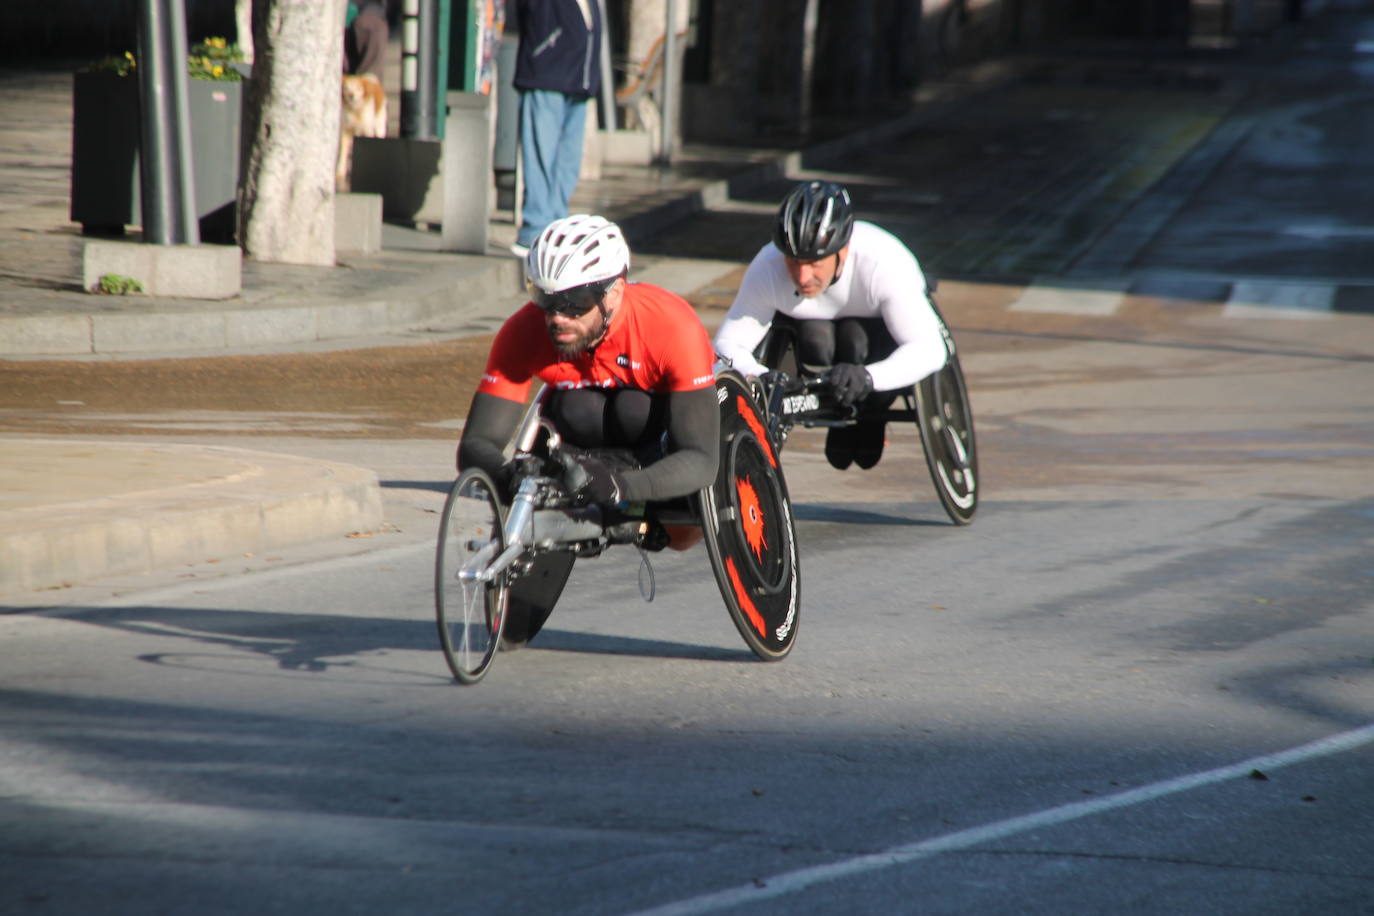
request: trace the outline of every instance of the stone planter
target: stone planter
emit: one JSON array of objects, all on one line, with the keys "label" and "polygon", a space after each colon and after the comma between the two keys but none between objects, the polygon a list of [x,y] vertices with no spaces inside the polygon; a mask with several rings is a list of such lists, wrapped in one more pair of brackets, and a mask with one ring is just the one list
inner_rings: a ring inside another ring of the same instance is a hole
[{"label": "stone planter", "polygon": [[[74,81],[71,219],[82,224],[84,234],[121,235],[126,226],[141,226],[139,151],[141,137],[140,96],[137,78],[103,73],[77,73]],[[242,103],[246,82],[188,80],[196,208],[203,242],[233,243],[235,232],[235,204],[239,173]]]}]

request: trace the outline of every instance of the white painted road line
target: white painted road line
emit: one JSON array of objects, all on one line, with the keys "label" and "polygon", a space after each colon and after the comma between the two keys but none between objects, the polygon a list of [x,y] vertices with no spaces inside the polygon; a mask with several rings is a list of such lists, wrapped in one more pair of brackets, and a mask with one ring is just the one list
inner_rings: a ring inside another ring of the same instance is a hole
[{"label": "white painted road line", "polygon": [[1329,284],[1299,284],[1246,280],[1236,282],[1221,316],[1225,318],[1317,319],[1332,317],[1336,287]]},{"label": "white painted road line", "polygon": [[1009,307],[1011,311],[1041,313],[1104,316],[1114,314],[1124,300],[1124,294],[1119,290],[1083,289],[1034,284],[1025,288],[1020,297]]},{"label": "white painted road line", "polygon": [[821,883],[909,864],[941,853],[967,849],[983,843],[1132,806],[1214,784],[1246,777],[1255,770],[1270,772],[1296,764],[1348,751],[1374,742],[1374,723],[1291,749],[1248,759],[1228,766],[1171,779],[1099,799],[1077,802],[875,853],[776,875],[760,881],[639,911],[630,916],[686,916],[709,913],[791,894]]},{"label": "white painted road line", "polygon": [[1346,225],[1340,225],[1332,223],[1317,223],[1313,224],[1299,224],[1286,227],[1280,232],[1285,235],[1290,235],[1320,241],[1327,241],[1334,238],[1341,238],[1370,239],[1374,238],[1374,226]]}]

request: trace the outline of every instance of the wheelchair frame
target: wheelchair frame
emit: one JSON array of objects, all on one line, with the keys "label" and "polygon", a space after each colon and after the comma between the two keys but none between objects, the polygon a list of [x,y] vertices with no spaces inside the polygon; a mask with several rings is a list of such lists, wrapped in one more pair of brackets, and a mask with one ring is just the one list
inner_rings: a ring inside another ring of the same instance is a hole
[{"label": "wheelchair frame", "polygon": [[[932,296],[927,298],[935,312],[948,354],[946,366],[899,394],[904,408],[887,408],[864,413],[863,417],[891,422],[914,422],[920,434],[926,465],[943,508],[953,524],[964,525],[972,522],[977,507],[978,485],[977,453],[972,410],[954,339]],[[774,323],[755,351],[760,362],[789,376],[789,384],[773,384],[761,393],[766,407],[769,436],[778,450],[782,449],[793,426],[816,427],[848,426],[859,422],[859,408],[839,406],[826,379],[802,366],[795,328]]]},{"label": "wheelchair frame", "polygon": [[[799,557],[794,523],[782,467],[764,425],[764,412],[752,388],[737,372],[717,373],[716,391],[721,410],[720,456],[714,483],[690,496],[644,504],[641,511],[604,511],[598,506],[571,507],[560,481],[550,471],[550,456],[563,446],[553,424],[541,414],[546,389],[530,404],[514,441],[517,484],[508,510],[501,502],[495,482],[483,471],[472,468],[461,473],[451,489],[441,519],[435,569],[436,620],[446,661],[459,684],[477,684],[489,669],[498,650],[525,643],[539,631],[560,595],[575,558],[595,556],[614,544],[632,544],[646,551],[667,547],[669,526],[700,526],[713,573],[732,622],[757,657],[776,661],[789,654],[797,634],[800,591]],[[507,629],[519,630],[516,639],[506,640]]]}]

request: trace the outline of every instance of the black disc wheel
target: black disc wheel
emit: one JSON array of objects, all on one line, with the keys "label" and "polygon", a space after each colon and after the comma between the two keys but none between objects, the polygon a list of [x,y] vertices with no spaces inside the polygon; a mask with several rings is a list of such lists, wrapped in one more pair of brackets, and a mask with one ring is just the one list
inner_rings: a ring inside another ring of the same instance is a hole
[{"label": "black disc wheel", "polygon": [[914,408],[927,464],[939,498],[950,519],[957,525],[970,524],[976,511],[978,494],[977,454],[972,411],[962,370],[956,353],[952,349],[945,367],[918,383],[913,390]]},{"label": "black disc wheel", "polygon": [[509,582],[506,609],[506,620],[500,646],[502,651],[513,651],[522,647],[537,635],[551,613],[565,586],[576,558],[575,553],[559,551],[541,554],[534,558],[528,570]]},{"label": "black disc wheel", "polygon": [[446,661],[454,677],[462,684],[475,684],[487,673],[498,648],[504,627],[507,593],[504,574],[489,578],[483,573],[505,548],[503,530],[505,513],[490,475],[476,468],[461,473],[450,492],[442,514],[436,559],[435,590],[437,625]]},{"label": "black disc wheel", "polygon": [[789,653],[797,635],[799,602],[799,566],[794,522],[781,464],[765,433],[762,416],[744,380],[735,372],[722,372],[716,381],[721,410],[721,453],[716,481],[700,494],[704,538],[715,577],[732,621],[750,649],[762,660],[779,660]]}]

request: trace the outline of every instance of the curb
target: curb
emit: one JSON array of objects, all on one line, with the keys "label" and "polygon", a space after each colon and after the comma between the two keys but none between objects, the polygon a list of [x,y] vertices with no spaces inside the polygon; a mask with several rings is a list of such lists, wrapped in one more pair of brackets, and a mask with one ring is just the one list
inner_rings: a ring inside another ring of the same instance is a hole
[{"label": "curb", "polygon": [[[0,534],[0,594],[58,588],[100,577],[137,574],[219,558],[282,548],[358,531],[377,530],[384,516],[377,475],[371,470],[344,464],[224,447],[85,442],[66,440],[7,440],[0,443],[7,467],[23,476],[25,463],[40,461],[51,473],[71,458],[73,478],[92,465],[91,452],[98,453],[95,466],[124,480],[126,491],[77,501],[27,505],[3,510],[7,532]],[[202,477],[170,486],[164,484],[171,466],[183,477]]]},{"label": "curb", "polygon": [[210,351],[281,344],[311,343],[411,330],[430,324],[464,319],[479,310],[468,302],[512,295],[521,288],[522,276],[519,262],[509,257],[486,257],[479,264],[456,271],[435,267],[435,278],[393,287],[382,298],[366,296],[356,303],[314,301],[298,305],[215,308],[195,311],[153,306],[143,313],[116,312],[50,316],[42,315],[0,318],[0,357],[55,357],[100,354],[122,355],[193,351]]}]

